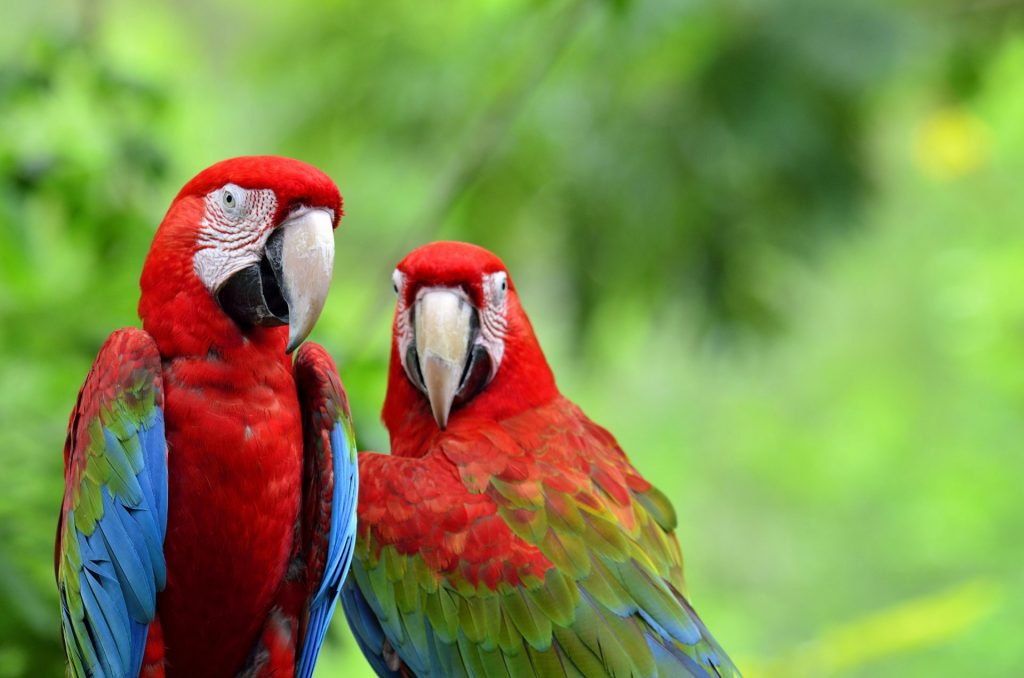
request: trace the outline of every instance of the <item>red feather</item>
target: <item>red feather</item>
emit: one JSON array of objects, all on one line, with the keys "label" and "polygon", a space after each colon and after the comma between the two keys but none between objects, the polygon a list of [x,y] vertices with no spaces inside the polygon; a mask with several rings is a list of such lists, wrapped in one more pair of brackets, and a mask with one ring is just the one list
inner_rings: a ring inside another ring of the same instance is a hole
[{"label": "red feather", "polygon": [[[652,638],[666,650],[659,658],[658,671],[679,660],[677,676],[700,662],[708,671],[727,660],[682,596],[681,555],[672,534],[676,520],[669,504],[638,474],[612,436],[561,395],[510,280],[505,295],[493,308],[481,309],[483,276],[506,270],[497,257],[473,245],[443,242],[417,249],[397,266],[402,276],[400,314],[411,308],[423,288],[461,287],[483,316],[504,308],[503,355],[492,380],[473,398],[450,411],[444,431],[436,424],[426,396],[408,379],[399,354],[399,338],[411,323],[407,317],[397,317],[383,418],[391,435],[392,455],[362,453],[356,578],[357,591],[345,608],[363,620],[352,625],[378,667],[434,673],[453,673],[447,664],[463,664],[471,673],[484,656],[509,658],[527,647],[530,661],[509,674],[599,674],[601,662],[609,674],[622,673],[624,664],[654,666],[655,658],[642,656]],[[487,638],[471,638],[461,616],[493,608],[504,615],[474,629]],[[420,608],[407,609],[411,586],[399,577],[426,578],[419,590]],[[376,616],[385,639],[382,643],[370,615]],[[489,336],[487,351],[500,356]],[[632,633],[620,643],[613,634]]]},{"label": "red feather", "polygon": [[169,466],[169,514],[166,541],[167,587],[158,600],[158,618],[166,651],[167,673],[179,676],[224,676],[238,673],[259,642],[269,653],[267,666],[294,666],[295,632],[307,591],[283,583],[296,545],[303,462],[303,438],[299,404],[291,360],[286,354],[287,327],[241,329],[223,312],[195,274],[193,260],[205,193],[230,181],[243,187],[274,188],[280,208],[275,221],[299,202],[334,209],[336,225],[341,215],[341,198],[332,181],[320,171],[297,161],[281,158],[236,158],[211,166],[186,185],[171,206],[156,235],[142,274],[139,310],[145,330],[155,339],[163,357]]}]

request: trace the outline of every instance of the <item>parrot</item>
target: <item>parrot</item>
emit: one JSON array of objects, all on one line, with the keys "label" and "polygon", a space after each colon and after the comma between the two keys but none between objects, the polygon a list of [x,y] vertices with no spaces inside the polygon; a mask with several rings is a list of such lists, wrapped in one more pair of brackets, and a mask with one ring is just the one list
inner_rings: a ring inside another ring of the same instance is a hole
[{"label": "parrot", "polygon": [[391,439],[391,454],[359,452],[361,479],[355,559],[341,595],[346,618],[360,647],[378,676],[513,678],[562,677],[688,676],[706,678],[739,676],[738,670],[706,628],[687,598],[681,553],[674,532],[677,518],[670,501],[636,470],[614,438],[560,393],[505,264],[490,251],[468,243],[434,242],[408,253],[392,274],[397,298],[383,420]]},{"label": "parrot", "polygon": [[157,229],[142,269],[138,309],[143,327],[118,329],[104,343],[80,391],[70,417],[64,452],[65,487],[55,542],[55,569],[61,607],[61,628],[69,676],[109,678],[311,676],[353,554],[359,477],[350,409],[333,360],[321,346],[304,342],[323,308],[333,271],[334,231],[342,215],[342,199],[334,182],[322,171],[295,159],[252,155],[221,161],[200,172],[180,190]]}]

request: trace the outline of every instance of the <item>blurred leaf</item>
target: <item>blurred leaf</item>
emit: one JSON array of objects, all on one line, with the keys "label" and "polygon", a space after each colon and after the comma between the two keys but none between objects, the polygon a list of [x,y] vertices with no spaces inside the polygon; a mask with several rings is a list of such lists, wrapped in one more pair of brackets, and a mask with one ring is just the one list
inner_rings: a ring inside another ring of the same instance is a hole
[{"label": "blurred leaf", "polygon": [[797,678],[803,676],[823,677],[843,674],[855,668],[880,661],[892,655],[923,649],[945,643],[969,630],[991,614],[1003,597],[1001,587],[993,581],[980,579],[967,582],[947,590],[907,602],[825,631],[818,638],[786,655],[759,666],[750,666],[750,676],[768,678],[773,676]]},{"label": "blurred leaf", "polygon": [[[112,329],[137,322],[138,276],[154,230],[180,185],[201,168],[230,154],[277,153],[309,159],[337,179],[345,198],[332,294],[313,336],[336,356],[353,406],[361,448],[386,450],[389,442],[378,415],[385,388],[392,307],[389,272],[407,249],[437,237],[469,239],[496,250],[509,265],[563,390],[617,436],[636,464],[676,502],[692,589],[709,624],[733,655],[770,657],[766,670],[817,666],[861,676],[1012,674],[1024,661],[1017,638],[1024,587],[1015,577],[1024,553],[1018,538],[1024,362],[1024,206],[1014,199],[1024,167],[1024,36],[1020,3],[773,0],[455,0],[442,4],[389,0],[373,4],[310,0],[256,6],[242,2],[61,2],[8,4],[0,32],[0,452],[6,480],[0,509],[0,676],[55,676],[62,673],[51,545],[62,485],[60,454],[68,410],[98,348]],[[369,675],[338,620],[320,675]],[[1000,586],[981,581],[850,623],[858,613],[974,576],[990,571]]]}]

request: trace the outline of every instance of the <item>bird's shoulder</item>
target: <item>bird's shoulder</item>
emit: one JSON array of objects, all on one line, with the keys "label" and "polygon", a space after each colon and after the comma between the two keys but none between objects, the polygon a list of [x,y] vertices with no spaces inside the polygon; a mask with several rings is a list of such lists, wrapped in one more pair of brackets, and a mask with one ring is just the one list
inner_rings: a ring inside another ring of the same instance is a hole
[{"label": "bird's shoulder", "polygon": [[[139,328],[123,328],[112,333],[100,349],[80,390],[70,416],[64,447],[65,479],[68,487],[76,489],[90,461],[89,451],[94,442],[100,444],[104,426],[127,426],[149,417],[163,408],[162,367],[160,354],[155,342],[149,334]],[[65,495],[64,511],[69,510],[78,499],[74,491]],[[105,456],[107,451],[101,446],[95,449],[96,455]]]}]

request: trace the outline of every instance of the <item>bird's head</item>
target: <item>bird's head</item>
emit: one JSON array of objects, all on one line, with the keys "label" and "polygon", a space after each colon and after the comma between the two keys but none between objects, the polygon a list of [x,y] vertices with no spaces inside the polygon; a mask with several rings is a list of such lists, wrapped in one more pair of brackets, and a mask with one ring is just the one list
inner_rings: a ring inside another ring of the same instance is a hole
[{"label": "bird's head", "polygon": [[209,167],[188,182],[173,201],[155,237],[143,271],[139,312],[146,327],[168,353],[193,352],[218,341],[257,340],[280,342],[289,353],[309,334],[323,307],[332,275],[334,251],[333,231],[342,215],[342,199],[334,182],[320,170],[298,160],[269,156],[231,158]]},{"label": "bird's head", "polygon": [[397,301],[393,332],[391,371],[384,413],[385,422],[392,433],[408,417],[430,416],[438,428],[445,429],[454,417],[468,415],[502,418],[545,402],[557,395],[554,379],[519,300],[516,289],[502,260],[479,246],[456,242],[435,242],[411,252],[395,269],[392,282]]}]

